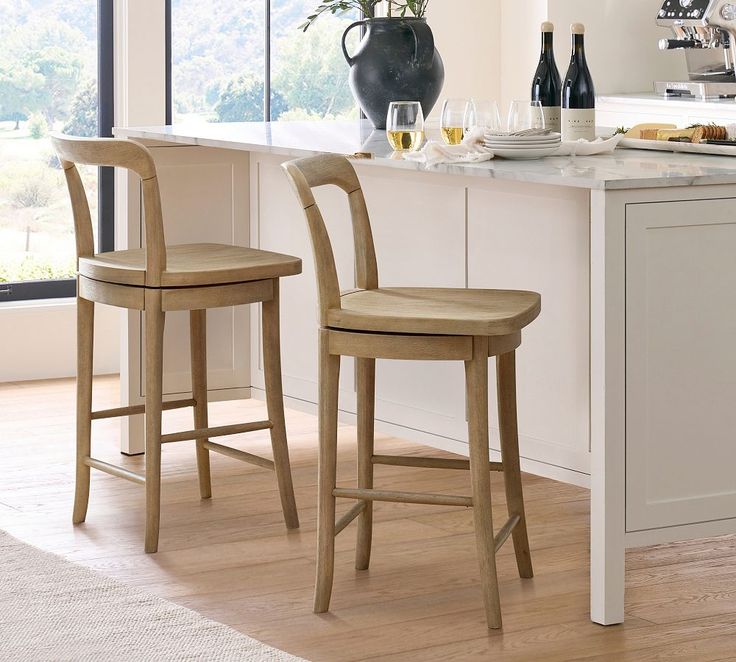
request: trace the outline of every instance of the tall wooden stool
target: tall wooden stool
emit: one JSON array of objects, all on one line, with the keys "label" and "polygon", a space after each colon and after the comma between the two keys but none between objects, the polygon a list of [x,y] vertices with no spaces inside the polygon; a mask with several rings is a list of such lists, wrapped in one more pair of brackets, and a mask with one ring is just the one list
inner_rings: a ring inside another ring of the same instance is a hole
[{"label": "tall wooden stool", "polygon": [[[357,175],[349,161],[342,156],[326,155],[287,162],[285,169],[306,214],[314,253],[318,285],[321,326],[319,348],[319,487],[317,572],[314,611],[321,614],[329,609],[333,581],[335,536],[358,518],[356,568],[363,571],[369,567],[372,535],[372,502],[380,501],[473,507],[477,547],[488,627],[502,627],[495,554],[512,534],[520,577],[533,577],[526,525],[520,469],[516,411],[515,350],[521,345],[521,330],[538,316],[541,306],[540,295],[533,292],[457,289],[379,288],[375,250],[366,204]],[[377,455],[374,450],[375,359],[465,361],[466,371],[470,461]],[[331,241],[311,189],[325,185],[336,185],[348,195],[354,235],[358,290],[340,293]],[[337,421],[340,356],[355,356],[357,365],[358,489],[336,488]],[[377,464],[470,470],[473,496],[454,496],[375,490],[373,466]],[[497,367],[502,463],[489,462],[488,358],[497,356]],[[494,537],[492,518],[490,471],[504,471],[509,518]],[[358,504],[336,523],[336,497],[358,500]]]},{"label": "tall wooden stool", "polygon": [[[159,535],[162,444],[196,439],[197,463],[201,498],[211,498],[210,451],[275,470],[287,528],[299,528],[288,453],[282,394],[279,327],[279,278],[301,273],[301,260],[294,257],[231,245],[197,244],[166,246],[158,181],[153,158],[146,148],[128,140],[75,138],[55,135],[52,140],[64,170],[73,207],[78,262],[77,397],[77,453],[76,486],[73,520],[75,524],[85,521],[89,498],[90,467],[146,486],[145,552],[157,552]],[[269,420],[217,427],[208,426],[206,347],[206,309],[262,302],[264,367]],[[92,412],[92,367],[95,302],[145,312],[145,405]],[[145,248],[95,254],[88,199],[75,164],[120,167],[133,171],[141,178],[145,216]],[[145,476],[95,459],[91,453],[91,421],[123,416],[145,413]],[[162,403],[163,339],[165,316],[167,311],[190,311],[192,382],[192,398]],[[274,461],[209,441],[214,437],[270,429]],[[161,435],[162,410],[193,407],[194,430]]]}]

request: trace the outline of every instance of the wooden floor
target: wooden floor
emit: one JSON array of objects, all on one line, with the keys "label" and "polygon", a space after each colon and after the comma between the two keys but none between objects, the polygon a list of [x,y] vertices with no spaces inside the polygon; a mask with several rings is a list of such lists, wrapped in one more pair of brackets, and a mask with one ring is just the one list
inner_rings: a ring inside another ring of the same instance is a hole
[{"label": "wooden floor", "polygon": [[[0,458],[0,527],[29,543],[186,606],[270,644],[316,662],[367,660],[423,661],[645,660],[736,660],[736,537],[634,550],[627,555],[627,623],[604,629],[588,620],[588,491],[532,476],[525,477],[530,533],[536,578],[519,581],[510,544],[500,552],[499,568],[505,628],[502,633],[486,631],[478,580],[470,509],[388,504],[377,504],[373,563],[370,572],[360,573],[353,569],[354,527],[339,536],[332,614],[317,617],[310,612],[314,569],[316,481],[316,419],[303,413],[287,412],[295,480],[302,530],[288,535],[283,526],[274,475],[221,456],[213,456],[214,500],[199,500],[192,442],[164,447],[163,503],[160,553],[143,554],[143,489],[137,485],[94,472],[88,523],[74,529],[71,524],[73,465],[73,381],[59,381],[0,385]],[[379,483],[389,488],[468,494],[466,472],[379,467]],[[116,422],[95,422],[95,455],[140,470],[143,458],[122,458],[117,451],[119,434]],[[264,417],[264,406],[258,401],[212,404],[211,424],[220,425]],[[354,429],[342,427],[339,466],[341,482],[348,486],[355,477]],[[117,379],[96,380],[96,407],[113,406],[117,401]],[[379,438],[378,449],[418,455],[427,450],[397,439]],[[268,434],[254,433],[237,441],[241,448],[269,455]],[[165,413],[167,432],[191,427],[188,412]],[[492,476],[497,520],[503,522],[505,502],[500,476]]]}]

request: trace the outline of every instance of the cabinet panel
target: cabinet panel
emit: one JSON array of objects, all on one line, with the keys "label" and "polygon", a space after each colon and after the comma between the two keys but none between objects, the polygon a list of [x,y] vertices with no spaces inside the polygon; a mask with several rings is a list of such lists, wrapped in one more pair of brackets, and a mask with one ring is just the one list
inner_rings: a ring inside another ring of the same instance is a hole
[{"label": "cabinet panel", "polygon": [[[251,189],[258,192],[251,200],[254,223],[252,235],[253,245],[263,249],[299,256],[303,261],[302,275],[281,279],[281,310],[282,366],[285,396],[317,403],[318,359],[318,332],[319,324],[316,280],[310,240],[304,214],[280,165],[284,159],[265,155],[253,155]],[[315,196],[323,214],[333,245],[340,284],[344,290],[355,287],[352,229],[347,198],[343,192],[333,186],[315,191]],[[340,409],[355,412],[353,360],[342,360]],[[261,344],[254,348],[254,385],[263,387]],[[254,324],[253,332],[259,334],[258,325]]]},{"label": "cabinet panel", "polygon": [[[468,260],[469,287],[523,289],[538,291],[542,297],[542,314],[523,334],[523,343],[517,354],[519,418],[521,451],[524,457],[589,474],[590,421],[589,362],[590,337],[589,332],[589,195],[587,191],[540,186],[534,187],[505,183],[489,189],[469,189]],[[490,384],[492,447],[498,449],[497,414],[495,384]]]},{"label": "cabinet panel", "polygon": [[627,206],[627,530],[633,531],[736,517],[736,445],[733,434],[736,427],[736,355],[733,348],[736,335],[736,267],[736,199],[640,204]]},{"label": "cabinet panel", "polygon": [[[160,183],[166,240],[169,245],[186,243],[203,242],[248,245],[249,231],[248,188],[248,160],[243,154],[198,148],[153,148]],[[208,312],[208,385],[211,391],[249,388],[249,307],[215,309]],[[190,370],[189,319],[188,312],[167,313],[164,347],[164,394],[187,393],[191,389]],[[139,375],[140,394],[144,394],[144,377]]]},{"label": "cabinet panel", "polygon": [[[414,176],[374,175],[375,170],[366,168],[359,172],[370,213],[379,268],[380,286],[433,287],[466,287],[465,189],[457,184],[434,183],[431,177],[423,173],[420,180]],[[376,414],[379,419],[434,434],[459,439],[466,439],[464,367],[461,362],[430,362],[378,361]]]}]

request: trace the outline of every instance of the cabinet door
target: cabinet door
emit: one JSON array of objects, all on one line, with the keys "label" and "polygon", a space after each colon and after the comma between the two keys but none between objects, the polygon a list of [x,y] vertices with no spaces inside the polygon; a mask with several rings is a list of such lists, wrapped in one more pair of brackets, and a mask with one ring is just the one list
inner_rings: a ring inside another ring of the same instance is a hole
[{"label": "cabinet door", "polygon": [[[157,167],[161,192],[164,223],[167,244],[212,242],[247,246],[249,241],[248,155],[234,151],[192,147],[151,147]],[[208,384],[211,400],[248,397],[250,384],[249,306],[208,311]],[[173,312],[166,315],[164,350],[164,395],[170,398],[191,394],[189,327],[189,313]],[[131,404],[140,403],[145,394],[142,358],[145,350],[141,314],[130,311],[121,358],[123,388]],[[128,223],[120,227],[128,247],[140,247],[144,234],[139,187],[128,201],[130,208],[126,215]],[[124,418],[123,451],[130,454],[143,452],[143,417]],[[140,187],[138,180],[129,178],[130,185]]]},{"label": "cabinet door", "polygon": [[[281,279],[281,323],[283,383],[285,396],[311,403],[317,403],[318,387],[318,335],[319,323],[316,279],[311,245],[304,213],[281,167],[284,158],[254,153],[251,163],[251,207],[252,223],[251,240],[254,247],[297,256],[303,260],[303,274]],[[352,229],[347,196],[334,186],[315,190],[315,196],[324,217],[332,243],[341,287],[346,290],[355,287]],[[354,361],[343,359],[341,369],[341,389],[340,408],[355,413]],[[253,386],[263,389],[262,342],[253,343]],[[254,338],[260,339],[260,309],[252,327]]]},{"label": "cabinet door", "polygon": [[[359,172],[371,217],[381,286],[428,287],[466,287],[465,189],[455,181],[425,173],[418,175],[394,172],[383,174],[367,166]],[[460,440],[466,437],[463,363],[457,362],[377,361],[376,416],[380,420],[428,433]]]},{"label": "cabinet door", "polygon": [[627,530],[634,531],[736,517],[736,350],[736,199],[638,204],[627,206],[627,304],[627,436],[626,440]]},{"label": "cabinet door", "polygon": [[[469,287],[535,290],[542,295],[542,314],[523,333],[523,342],[517,354],[519,424],[521,453],[525,458],[589,474],[590,421],[589,362],[589,195],[587,191],[554,187],[505,184],[470,190],[468,220]],[[499,449],[495,384],[492,380],[490,387],[491,425],[491,446]]]}]

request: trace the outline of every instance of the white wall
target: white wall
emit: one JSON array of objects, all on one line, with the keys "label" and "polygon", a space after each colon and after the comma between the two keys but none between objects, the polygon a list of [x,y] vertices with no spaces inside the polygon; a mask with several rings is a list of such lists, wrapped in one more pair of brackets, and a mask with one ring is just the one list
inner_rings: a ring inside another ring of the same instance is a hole
[{"label": "white wall", "polygon": [[569,27],[572,22],[583,22],[587,28],[586,50],[597,93],[601,94],[652,91],[653,81],[659,79],[687,79],[684,55],[679,52],[661,53],[656,45],[660,38],[669,36],[669,30],[656,26],[656,15],[662,0],[502,0],[502,67],[500,97],[505,105],[515,98],[527,98],[539,53],[539,27],[542,20],[551,20],[556,26],[556,58],[563,77],[566,70],[570,52]]},{"label": "white wall", "polygon": [[428,21],[432,28],[437,46],[444,60],[446,71],[445,85],[442,98],[465,97],[496,99],[500,91],[501,79],[501,0],[463,0],[462,7],[458,12],[458,0],[432,0],[428,13]]}]

